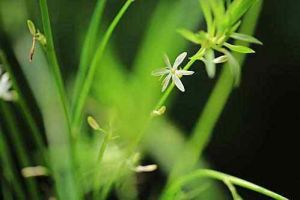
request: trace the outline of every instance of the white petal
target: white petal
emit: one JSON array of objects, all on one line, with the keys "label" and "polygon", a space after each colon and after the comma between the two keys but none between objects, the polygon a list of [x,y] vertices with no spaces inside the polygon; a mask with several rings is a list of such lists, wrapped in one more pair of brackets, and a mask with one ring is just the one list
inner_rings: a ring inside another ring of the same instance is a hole
[{"label": "white petal", "polygon": [[161,76],[169,73],[169,69],[165,68],[161,69],[155,70],[151,73],[153,76]]},{"label": "white petal", "polygon": [[183,53],[181,53],[176,59],[173,66],[173,69],[177,69],[178,67],[183,61],[187,55],[187,53],[185,52]]},{"label": "white petal", "polygon": [[163,93],[165,91],[168,85],[172,75],[170,74],[169,73],[163,81],[162,84],[163,84],[162,91]]},{"label": "white petal", "polygon": [[168,68],[172,68],[170,61],[167,55],[165,53],[164,58],[164,60],[166,65]]},{"label": "white petal", "polygon": [[228,61],[228,57],[225,55],[218,57],[213,60],[214,63],[216,64],[223,63]]},{"label": "white petal", "polygon": [[179,76],[186,75],[190,75],[194,74],[194,71],[180,70],[178,70],[176,71]]},{"label": "white petal", "polygon": [[6,84],[9,80],[9,74],[8,73],[4,73],[1,78],[0,83],[1,84]]},{"label": "white petal", "polygon": [[172,79],[175,84],[180,91],[184,92],[185,90],[185,89],[181,81],[176,75],[172,75]]},{"label": "white petal", "polygon": [[13,93],[9,92],[7,92],[3,94],[2,97],[5,101],[12,101],[13,99]]}]

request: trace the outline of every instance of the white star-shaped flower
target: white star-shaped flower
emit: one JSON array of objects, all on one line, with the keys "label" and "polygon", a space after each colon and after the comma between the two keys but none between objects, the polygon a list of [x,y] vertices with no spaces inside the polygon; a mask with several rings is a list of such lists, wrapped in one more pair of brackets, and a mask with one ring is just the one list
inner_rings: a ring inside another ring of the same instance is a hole
[{"label": "white star-shaped flower", "polygon": [[7,72],[2,74],[2,70],[0,65],[0,99],[2,99],[6,101],[12,101],[14,99],[14,95],[13,91],[10,90],[10,89],[12,85],[11,81],[9,79],[9,74]]},{"label": "white star-shaped flower", "polygon": [[162,86],[162,91],[163,93],[166,89],[172,77],[172,80],[178,89],[183,92],[185,91],[185,89],[180,79],[183,75],[190,75],[194,74],[194,72],[181,69],[178,69],[179,66],[183,61],[187,55],[186,51],[185,53],[181,53],[176,59],[172,67],[169,59],[165,54],[165,61],[166,67],[162,69],[157,70],[152,72],[152,75],[157,76],[162,76],[166,75],[166,76],[162,83],[163,87]]}]

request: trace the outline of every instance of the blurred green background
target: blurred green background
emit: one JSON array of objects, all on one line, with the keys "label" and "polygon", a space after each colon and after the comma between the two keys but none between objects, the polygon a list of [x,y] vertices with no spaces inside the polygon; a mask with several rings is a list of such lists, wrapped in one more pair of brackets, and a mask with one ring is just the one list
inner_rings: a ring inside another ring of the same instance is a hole
[{"label": "blurred green background", "polygon": [[[205,151],[205,157],[215,169],[229,173],[266,187],[292,199],[300,198],[297,188],[300,184],[299,167],[296,163],[299,159],[299,149],[297,145],[299,131],[300,109],[300,58],[299,54],[300,42],[299,10],[300,6],[300,0],[277,0],[269,1],[265,0],[255,36],[263,41],[264,45],[255,47],[257,53],[248,57],[244,66],[241,86],[234,91],[218,123],[209,146]],[[62,67],[63,76],[67,84],[71,83],[77,69],[82,42],[96,1],[76,0],[50,0],[49,7],[53,28],[54,40],[59,61]],[[113,45],[112,50],[127,73],[131,73],[138,50],[147,30],[152,15],[160,0],[137,0],[125,16],[113,35],[112,41]],[[188,89],[185,93],[177,93],[171,107],[167,113],[168,118],[187,133],[191,131],[216,81],[208,78],[203,66],[193,68],[198,75],[185,80],[185,84]],[[13,34],[8,37],[2,31],[0,37],[1,47],[9,48],[15,41],[6,41],[10,38],[17,38],[26,25],[22,12],[27,5],[29,15],[38,22],[37,1],[5,0],[0,0],[2,16],[6,33]],[[109,0],[104,17],[106,22],[110,22],[124,1],[117,0]],[[147,175],[150,185],[159,179],[164,180],[164,174],[158,171],[151,175]],[[241,195],[246,199],[264,199],[253,192],[242,190]],[[27,91],[27,98],[31,99],[31,107],[35,108],[35,101],[32,97],[29,87],[24,84],[24,91]],[[146,196],[150,192],[146,185],[141,188],[142,196]],[[188,45],[189,52],[195,52],[195,45]],[[33,109],[36,114],[36,120],[41,121],[40,113]],[[194,12],[193,8],[187,6],[186,12]],[[154,161],[149,155],[146,159],[149,163]],[[20,75],[20,79],[25,83],[25,79]],[[169,4],[176,3],[170,0]],[[204,26],[199,24],[198,28]],[[149,57],[149,62],[153,59]],[[30,141],[26,142],[30,145]]]}]

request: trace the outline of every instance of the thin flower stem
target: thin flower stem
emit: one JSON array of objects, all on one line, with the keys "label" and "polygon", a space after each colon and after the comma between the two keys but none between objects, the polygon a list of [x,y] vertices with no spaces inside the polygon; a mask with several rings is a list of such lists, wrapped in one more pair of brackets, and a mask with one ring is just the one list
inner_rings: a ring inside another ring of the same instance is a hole
[{"label": "thin flower stem", "polygon": [[91,63],[91,67],[90,67],[84,82],[80,90],[81,92],[79,97],[78,98],[77,102],[75,102],[75,109],[72,116],[73,116],[72,121],[72,126],[76,131],[78,127],[80,122],[82,113],[86,100],[87,97],[91,87],[97,67],[101,61],[102,57],[103,57],[104,51],[108,43],[111,36],[117,25],[129,7],[133,2],[133,0],[127,0],[110,25],[105,34],[103,39],[100,44]]},{"label": "thin flower stem", "polygon": [[[10,76],[10,78],[13,84],[13,87],[16,91],[18,95],[18,98],[17,102],[24,116],[25,120],[27,120],[27,122],[32,133],[33,138],[39,150],[42,152],[44,151],[44,143],[42,138],[42,134],[39,129],[33,117],[27,102],[26,102],[23,94],[16,79],[12,69],[5,56],[3,52],[0,49],[0,59],[3,63]],[[44,153],[42,153],[43,160],[46,161],[46,157]]]},{"label": "thin flower stem", "polygon": [[64,107],[65,113],[68,120],[69,122],[69,117],[67,108],[66,93],[64,87],[63,81],[60,70],[55,51],[52,33],[50,20],[47,3],[47,0],[39,0],[40,4],[40,8],[42,17],[44,32],[47,42],[45,49],[46,49],[46,53],[49,63],[52,67],[51,67],[59,94]]},{"label": "thin flower stem", "polygon": [[[28,155],[24,144],[20,136],[22,135],[19,129],[17,124],[15,123],[16,121],[8,104],[4,104],[6,103],[0,101],[0,107],[3,112],[3,117],[10,131],[11,138],[15,147],[18,158],[22,167],[27,167],[31,165],[31,163]],[[39,198],[39,194],[35,180],[30,179],[26,179],[26,183],[32,199],[34,199],[38,200]]]},{"label": "thin flower stem", "polygon": [[92,55],[92,53],[95,49],[98,38],[99,29],[101,22],[100,24],[103,14],[104,8],[106,4],[107,0],[98,0],[89,26],[87,34],[86,34],[80,58],[80,62],[78,71],[75,82],[73,97],[72,108],[72,112],[74,109],[75,103],[77,98],[79,97],[81,92],[80,89],[84,82],[88,69]]},{"label": "thin flower stem", "polygon": [[175,194],[179,191],[181,187],[190,182],[196,179],[207,177],[222,181],[228,181],[232,184],[257,192],[277,200],[288,200],[288,199],[280,195],[265,188],[252,183],[236,177],[223,173],[212,170],[206,169],[201,169],[180,178],[174,182],[170,184],[161,198],[161,200],[169,200],[173,199]]},{"label": "thin flower stem", "polygon": [[[49,154],[51,159],[51,163],[53,170],[53,175],[56,180],[55,188],[58,195],[60,199],[80,199],[81,195],[81,188],[79,188],[79,184],[77,181],[77,176],[75,172],[74,163],[75,162],[73,147],[70,143],[71,133],[71,129],[66,96],[58,62],[57,59],[54,46],[50,21],[50,19],[48,11],[47,0],[39,0],[45,37],[47,42],[45,47],[48,60],[50,67],[51,65],[52,76],[55,82],[56,91],[58,95],[58,106],[61,106],[61,115],[57,115],[60,117],[57,125],[60,125],[62,129],[58,130],[55,130],[55,126],[50,127],[51,123],[47,126],[46,123],[46,130],[47,137],[49,144]],[[60,156],[64,156],[65,161],[61,162]],[[51,110],[46,114],[54,114]],[[58,131],[59,132],[65,135],[57,135]],[[47,120],[51,121],[48,116]],[[62,154],[58,156],[58,154]]]},{"label": "thin flower stem", "polygon": [[[172,81],[172,83],[166,91],[159,100],[155,107],[155,111],[156,110],[163,106],[170,95],[172,91],[174,88],[175,85]],[[185,67],[182,69],[187,70],[193,65],[195,61],[201,59],[204,55],[206,50],[204,48],[200,48],[200,49],[190,60],[185,66]]]}]

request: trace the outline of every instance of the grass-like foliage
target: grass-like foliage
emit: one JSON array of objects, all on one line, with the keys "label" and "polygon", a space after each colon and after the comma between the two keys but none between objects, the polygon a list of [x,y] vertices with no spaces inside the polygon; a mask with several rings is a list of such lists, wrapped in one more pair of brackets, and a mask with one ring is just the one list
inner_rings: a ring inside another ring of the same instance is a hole
[{"label": "grass-like foliage", "polygon": [[[112,19],[108,20],[104,16],[109,0],[97,0],[88,26],[83,31],[85,37],[79,45],[78,68],[62,65],[64,57],[60,56],[56,48],[58,42],[51,12],[55,7],[48,8],[50,1],[44,0],[33,1],[29,0],[21,1],[25,6],[17,6],[18,12],[8,13],[4,10],[17,9],[12,0],[0,0],[0,136],[1,184],[3,199],[108,199],[115,195],[120,199],[138,199],[140,192],[137,181],[139,176],[158,170],[167,177],[165,186],[156,187],[155,180],[149,195],[153,199],[224,199],[226,195],[211,179],[223,182],[228,188],[234,200],[241,199],[236,185],[275,199],[287,199],[269,190],[244,180],[223,173],[208,169],[209,165],[202,157],[202,152],[209,142],[215,126],[232,90],[239,86],[241,79],[241,67],[247,53],[256,53],[248,44],[263,45],[253,35],[262,4],[262,0],[160,0],[151,14],[131,67],[129,72],[116,52],[117,46],[112,36],[126,15],[134,5],[146,3],[142,0],[123,0],[123,4]],[[184,84],[188,76],[200,76],[193,71],[198,67],[205,67],[208,78],[218,79],[189,137],[185,138],[186,134],[167,119],[168,109],[172,103],[171,95],[189,90]],[[150,156],[153,163],[144,163],[145,156]],[[68,37],[76,37],[82,33],[80,29]],[[186,44],[193,45],[195,52],[189,51]],[[65,69],[73,71],[72,75],[66,77]],[[163,78],[158,81],[151,74]]]}]

